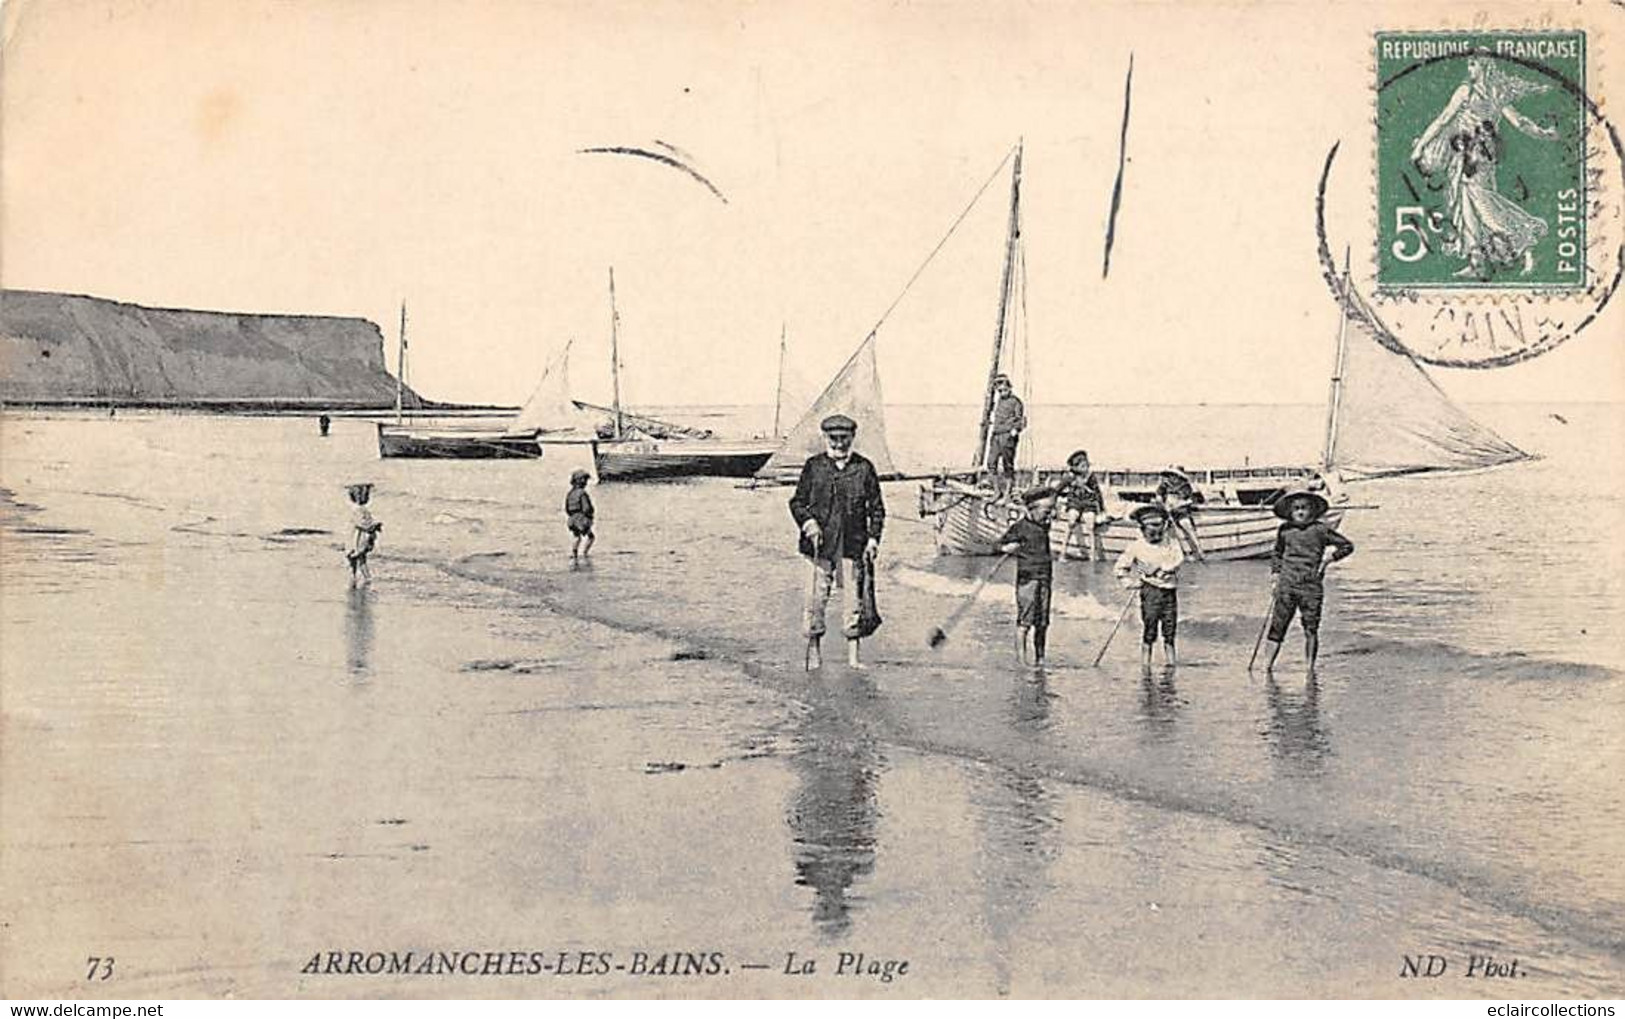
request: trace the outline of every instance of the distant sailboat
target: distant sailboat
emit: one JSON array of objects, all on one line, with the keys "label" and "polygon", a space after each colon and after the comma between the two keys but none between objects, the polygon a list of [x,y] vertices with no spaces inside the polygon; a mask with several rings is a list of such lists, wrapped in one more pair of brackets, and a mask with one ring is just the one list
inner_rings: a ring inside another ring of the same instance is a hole
[{"label": "distant sailboat", "polygon": [[[402,304],[397,365],[396,421],[393,425],[382,423],[377,424],[379,455],[383,458],[444,459],[537,459],[544,454],[537,440],[538,428],[517,422],[497,429],[488,421],[459,422],[449,421],[404,423],[402,401],[406,372],[406,308]],[[522,411],[520,421],[526,419]]]},{"label": "distant sailboat", "polygon": [[1475,420],[1450,400],[1412,355],[1392,350],[1379,335],[1380,320],[1344,276],[1343,289],[1358,314],[1347,318],[1346,338],[1341,343],[1324,455],[1325,465],[1344,480],[1355,481],[1425,473],[1473,471],[1535,458]]},{"label": "distant sailboat", "polygon": [[771,442],[717,438],[709,430],[693,429],[626,412],[621,403],[619,343],[619,318],[615,303],[614,274],[611,268],[609,279],[611,310],[611,358],[614,405],[607,409],[577,402],[579,408],[606,410],[611,415],[607,432],[593,442],[594,465],[600,482],[703,477],[751,477],[770,456],[776,446]]},{"label": "distant sailboat", "polygon": [[882,479],[897,478],[898,472],[887,438],[884,406],[876,356],[876,336],[871,332],[757,472],[759,478],[776,481],[793,480],[809,457],[824,451],[825,445],[820,423],[828,415],[840,413],[852,418],[857,424],[862,454],[872,462]]}]

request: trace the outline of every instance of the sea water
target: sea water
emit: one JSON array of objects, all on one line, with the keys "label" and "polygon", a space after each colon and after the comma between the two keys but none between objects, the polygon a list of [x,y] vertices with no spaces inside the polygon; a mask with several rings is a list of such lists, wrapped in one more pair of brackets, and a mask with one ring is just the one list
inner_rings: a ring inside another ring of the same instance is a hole
[{"label": "sea water", "polygon": [[[869,669],[803,673],[798,611],[808,578],[780,487],[746,491],[730,480],[595,486],[598,542],[588,563],[571,564],[562,500],[585,450],[552,447],[541,462],[379,461],[371,422],[340,418],[324,440],[311,419],[11,413],[0,419],[3,528],[0,880],[8,902],[6,993],[23,996],[913,995],[1601,997],[1625,990],[1622,764],[1625,480],[1617,465],[1625,408],[1515,405],[1474,411],[1540,460],[1478,474],[1362,483],[1342,527],[1359,551],[1330,571],[1319,678],[1307,680],[1295,629],[1273,680],[1245,669],[1269,596],[1264,563],[1188,565],[1181,586],[1180,666],[1141,675],[1133,610],[1098,668],[1089,666],[1124,604],[1105,564],[1059,563],[1049,670],[1018,667],[1010,576],[996,576],[939,650],[925,636],[969,597],[993,560],[937,557],[912,484],[891,484],[879,581],[883,628],[864,646]],[[1312,462],[1319,450],[1320,414],[1308,407],[1035,407],[1037,458],[1049,464],[1084,446],[1100,467]],[[893,452],[910,465],[961,463],[966,408],[927,407],[892,415]],[[371,586],[352,591],[344,558],[350,481],[371,481],[382,531]],[[541,973],[370,972],[370,957],[538,952]],[[758,428],[763,409],[690,412],[718,431]],[[117,958],[113,979],[86,983],[87,956]],[[700,961],[686,976],[654,971],[674,952]]]}]

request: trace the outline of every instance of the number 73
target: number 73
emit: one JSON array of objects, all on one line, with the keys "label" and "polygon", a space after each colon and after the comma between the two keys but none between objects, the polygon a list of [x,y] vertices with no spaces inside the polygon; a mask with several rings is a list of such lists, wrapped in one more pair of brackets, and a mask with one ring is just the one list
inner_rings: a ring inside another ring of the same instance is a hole
[{"label": "number 73", "polygon": [[[1390,247],[1391,254],[1401,262],[1410,263],[1420,260],[1429,252],[1427,233],[1439,234],[1444,226],[1440,213],[1436,210],[1430,212],[1419,206],[1403,206],[1395,209],[1395,222],[1394,227],[1396,238]],[[1415,234],[1415,249],[1406,251],[1406,233]]]},{"label": "number 73", "polygon": [[87,969],[85,980],[109,980],[113,974],[115,959],[111,957],[86,957]]}]

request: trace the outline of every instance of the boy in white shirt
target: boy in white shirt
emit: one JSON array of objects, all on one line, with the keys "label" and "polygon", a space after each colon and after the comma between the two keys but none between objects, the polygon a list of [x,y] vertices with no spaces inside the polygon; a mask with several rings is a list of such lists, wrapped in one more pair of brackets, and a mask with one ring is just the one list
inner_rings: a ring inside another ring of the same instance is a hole
[{"label": "boy in white shirt", "polygon": [[1143,629],[1141,665],[1148,669],[1151,663],[1152,649],[1160,628],[1164,645],[1167,666],[1176,665],[1175,645],[1178,615],[1177,592],[1178,572],[1185,559],[1180,543],[1168,537],[1169,514],[1161,505],[1151,504],[1136,508],[1130,515],[1140,527],[1141,535],[1120,556],[1113,571],[1126,590],[1138,588]]}]

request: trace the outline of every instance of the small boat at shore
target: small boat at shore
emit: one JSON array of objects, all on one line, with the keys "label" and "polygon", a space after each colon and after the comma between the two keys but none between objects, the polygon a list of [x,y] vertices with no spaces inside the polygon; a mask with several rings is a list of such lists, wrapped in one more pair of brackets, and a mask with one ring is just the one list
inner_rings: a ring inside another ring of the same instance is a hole
[{"label": "small boat at shore", "polygon": [[748,478],[764,465],[778,446],[777,442],[721,439],[708,430],[691,428],[627,412],[622,408],[618,346],[619,318],[616,304],[613,268],[608,278],[611,309],[611,356],[613,403],[608,409],[575,401],[576,408],[609,414],[609,420],[592,441],[594,466],[599,482],[649,480],[700,477]]},{"label": "small boat at shore", "polygon": [[510,424],[494,428],[489,421],[441,420],[405,422],[402,401],[406,375],[406,311],[404,303],[401,310],[397,370],[396,423],[377,423],[378,450],[381,458],[436,459],[538,459],[544,453],[538,439],[542,429],[528,422],[529,406]]},{"label": "small boat at shore", "polygon": [[444,424],[434,426],[412,425],[395,426],[378,424],[379,456],[387,458],[444,459],[535,459],[542,457],[543,451],[535,433],[523,435]]}]

